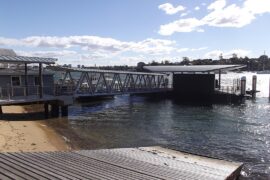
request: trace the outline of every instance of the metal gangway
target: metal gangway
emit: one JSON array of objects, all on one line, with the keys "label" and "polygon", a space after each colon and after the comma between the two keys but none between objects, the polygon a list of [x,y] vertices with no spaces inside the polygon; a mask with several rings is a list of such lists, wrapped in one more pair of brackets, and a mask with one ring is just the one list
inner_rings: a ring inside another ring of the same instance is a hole
[{"label": "metal gangway", "polygon": [[148,93],[165,92],[170,90],[168,83],[168,77],[166,74],[156,73],[139,72],[125,71],[118,71],[95,69],[71,68],[62,67],[58,66],[49,66],[47,68],[53,71],[58,72],[55,76],[56,81],[55,86],[55,95],[72,95],[76,98],[82,97],[105,96],[117,95],[124,94],[135,94]]}]

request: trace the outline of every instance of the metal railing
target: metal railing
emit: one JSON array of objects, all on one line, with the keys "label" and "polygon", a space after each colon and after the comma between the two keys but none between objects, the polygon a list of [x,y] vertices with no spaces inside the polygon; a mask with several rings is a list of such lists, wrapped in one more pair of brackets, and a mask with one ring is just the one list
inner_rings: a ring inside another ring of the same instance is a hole
[{"label": "metal railing", "polygon": [[218,88],[218,92],[230,94],[239,94],[241,91],[241,80],[239,79],[233,79],[233,81],[232,85],[225,86],[221,86],[219,90]]},{"label": "metal railing", "polygon": [[[9,99],[9,100],[15,97],[20,97],[35,96],[39,96],[40,94],[40,86],[6,86],[4,87],[0,87],[0,98],[3,99]],[[44,95],[55,95],[55,91],[53,86],[43,86],[42,90]]]}]

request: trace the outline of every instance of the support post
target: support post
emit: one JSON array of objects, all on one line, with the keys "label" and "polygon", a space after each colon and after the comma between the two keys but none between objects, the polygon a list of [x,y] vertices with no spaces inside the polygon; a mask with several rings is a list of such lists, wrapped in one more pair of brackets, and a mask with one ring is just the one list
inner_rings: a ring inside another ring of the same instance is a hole
[{"label": "support post", "polygon": [[56,104],[52,104],[51,107],[51,113],[52,117],[59,117],[59,106]]},{"label": "support post", "polygon": [[43,98],[43,83],[42,68],[42,63],[39,63],[39,95],[40,99]]},{"label": "support post", "polygon": [[244,75],[241,79],[241,95],[243,95],[243,97],[246,93],[246,78]]},{"label": "support post", "polygon": [[220,91],[221,88],[221,70],[219,70],[219,74],[218,87]]},{"label": "support post", "polygon": [[269,80],[269,101],[270,99],[270,78]]},{"label": "support post", "polygon": [[25,63],[25,95],[28,96],[28,74],[27,63]]},{"label": "support post", "polygon": [[253,75],[252,80],[252,98],[256,98],[256,88],[257,80],[257,76],[255,75]]},{"label": "support post", "polygon": [[45,119],[48,119],[49,115],[49,112],[48,103],[45,103],[44,106]]},{"label": "support post", "polygon": [[63,117],[67,117],[68,115],[68,106],[61,106],[61,116]]}]

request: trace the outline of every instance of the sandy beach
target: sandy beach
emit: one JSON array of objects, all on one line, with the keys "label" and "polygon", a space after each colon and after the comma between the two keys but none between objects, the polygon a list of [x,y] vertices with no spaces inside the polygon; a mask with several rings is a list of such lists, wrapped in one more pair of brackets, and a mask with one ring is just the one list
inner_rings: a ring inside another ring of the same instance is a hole
[{"label": "sandy beach", "polygon": [[[24,120],[16,119],[16,121],[12,120],[0,120],[0,152],[27,152],[50,151],[66,151],[70,149],[68,145],[65,142],[63,138],[59,135],[52,129],[46,125],[45,120]],[[6,113],[13,113],[11,114],[30,112],[40,111],[42,106],[36,105],[34,106],[11,106],[3,107],[3,112]]]}]

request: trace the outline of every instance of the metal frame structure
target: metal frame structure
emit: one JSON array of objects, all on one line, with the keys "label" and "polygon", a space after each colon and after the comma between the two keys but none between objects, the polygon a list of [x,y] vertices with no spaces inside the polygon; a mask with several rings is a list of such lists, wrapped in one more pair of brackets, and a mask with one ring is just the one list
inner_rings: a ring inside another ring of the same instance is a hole
[{"label": "metal frame structure", "polygon": [[56,85],[56,94],[60,95],[67,94],[71,94],[75,97],[86,96],[97,96],[108,95],[125,94],[148,93],[159,92],[168,90],[168,86],[167,75],[163,74],[153,73],[141,73],[137,72],[117,71],[111,71],[92,69],[66,68],[54,66],[49,66],[48,68],[54,71],[59,71],[65,74],[64,75],[63,79],[59,81]]}]

